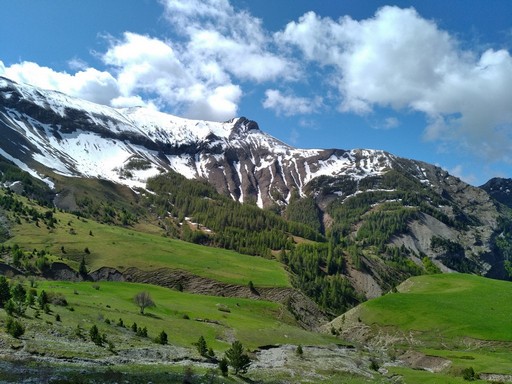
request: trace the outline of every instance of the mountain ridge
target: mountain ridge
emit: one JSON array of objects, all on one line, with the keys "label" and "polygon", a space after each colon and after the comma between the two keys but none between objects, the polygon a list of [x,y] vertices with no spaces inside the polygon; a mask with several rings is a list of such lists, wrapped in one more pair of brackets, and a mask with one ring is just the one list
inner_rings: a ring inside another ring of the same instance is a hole
[{"label": "mountain ridge", "polygon": [[[54,91],[43,91],[27,85],[19,85],[2,77],[0,84],[3,108],[1,119],[3,124],[10,127],[18,135],[11,133],[11,143],[26,137],[25,144],[35,154],[24,163],[26,171],[31,170],[29,163],[37,162],[55,172],[70,176],[101,177],[131,186],[142,187],[146,177],[158,174],[158,168],[171,169],[190,178],[208,179],[220,192],[230,195],[236,200],[243,202],[247,196],[255,196],[259,207],[267,206],[276,201],[287,203],[294,188],[303,196],[303,188],[311,179],[323,175],[335,176],[343,172],[362,177],[372,173],[380,174],[394,157],[384,151],[354,150],[296,149],[262,132],[255,122],[242,117],[222,123],[189,120],[142,108],[132,108],[119,110],[76,99]],[[140,157],[147,162],[143,170],[131,170],[131,178],[122,172],[131,157]],[[2,153],[6,158],[22,160],[24,156],[10,154],[3,149]],[[104,152],[114,152],[107,158]],[[273,198],[277,194],[281,195],[279,199]],[[368,162],[371,157],[378,160]],[[221,176],[219,169],[225,170]],[[361,162],[362,156],[367,161]]]},{"label": "mountain ridge", "polygon": [[[168,221],[165,225],[181,237],[248,252],[247,242],[256,240],[245,232],[245,240],[228,241],[231,236],[242,236],[233,219],[226,215],[222,222],[211,222],[217,228],[210,232],[201,230],[210,219],[202,209],[221,215],[219,206],[236,208],[216,199],[210,192],[194,196],[184,196],[170,204],[168,196],[179,196],[179,188],[171,183],[182,183],[179,178],[160,178],[165,174],[175,172],[190,180],[208,183],[219,193],[239,203],[253,204],[314,227],[326,236],[327,242],[311,246],[285,240],[283,231],[278,249],[274,240],[265,240],[254,253],[268,256],[281,250],[281,259],[297,278],[296,284],[311,295],[318,295],[317,278],[322,277],[324,289],[343,290],[347,281],[364,297],[379,296],[410,276],[430,270],[470,272],[500,278],[507,278],[506,263],[512,256],[507,241],[500,240],[500,233],[506,233],[508,216],[486,190],[471,186],[438,167],[428,163],[398,157],[381,150],[359,149],[300,149],[292,147],[263,132],[256,122],[242,117],[221,123],[185,119],[143,108],[114,109],[73,98],[58,92],[42,90],[0,78],[0,126],[5,139],[0,147],[0,155],[46,183],[56,191],[62,190],[62,176],[111,182],[127,186],[142,197],[148,190],[147,180],[159,179],[151,193],[162,196],[158,209]],[[187,216],[203,218],[192,228],[193,236],[183,222]],[[206,198],[212,200],[209,209],[200,202]],[[188,186],[190,193],[200,191],[201,187]],[[314,299],[329,304],[325,295]],[[303,269],[307,259],[310,272]],[[249,225],[244,231],[254,231]]]}]

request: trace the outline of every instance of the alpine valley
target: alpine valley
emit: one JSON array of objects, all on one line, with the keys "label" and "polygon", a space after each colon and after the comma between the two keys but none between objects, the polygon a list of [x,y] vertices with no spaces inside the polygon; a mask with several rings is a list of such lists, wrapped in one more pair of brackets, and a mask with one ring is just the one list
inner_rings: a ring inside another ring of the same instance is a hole
[{"label": "alpine valley", "polygon": [[[144,108],[114,109],[0,77],[0,182],[1,270],[14,288],[17,280],[39,298],[42,289],[67,302],[53,301],[48,313],[30,303],[19,317],[25,324],[25,334],[16,339],[4,333],[0,339],[6,380],[19,380],[15,373],[34,374],[30,365],[21,370],[19,361],[49,364],[77,364],[91,374],[90,380],[117,381],[132,378],[157,382],[243,382],[240,376],[218,377],[213,373],[223,353],[238,339],[249,349],[252,363],[245,374],[255,382],[416,382],[431,380],[417,373],[418,368],[444,382],[458,382],[470,371],[467,356],[474,352],[472,367],[486,373],[490,350],[506,350],[512,341],[510,334],[450,333],[448,346],[435,336],[445,326],[440,320],[427,329],[388,321],[403,316],[404,307],[388,304],[394,315],[380,314],[378,304],[390,297],[414,297],[421,308],[429,286],[439,300],[437,310],[452,306],[444,293],[496,284],[494,292],[511,290],[508,281],[512,273],[512,181],[494,178],[480,188],[471,186],[436,166],[419,161],[401,158],[380,150],[296,149],[264,133],[255,121],[242,117],[222,123],[190,120]],[[138,313],[132,297],[140,290],[150,292],[157,306]],[[152,336],[167,327],[170,343],[146,342],[136,324],[145,325]],[[106,335],[102,344],[81,340],[95,322]],[[74,372],[71,368],[46,369],[47,381],[63,380]],[[202,334],[218,356],[189,350]],[[499,380],[510,380],[510,369],[493,361],[490,368]],[[481,310],[474,299],[464,310],[475,313]],[[457,330],[473,326],[460,317]],[[0,321],[8,323],[8,317],[1,313]],[[47,316],[46,323],[37,320],[38,316]],[[116,371],[105,366],[125,366]],[[134,337],[127,328],[134,323]],[[483,316],[494,321],[488,310]]]}]

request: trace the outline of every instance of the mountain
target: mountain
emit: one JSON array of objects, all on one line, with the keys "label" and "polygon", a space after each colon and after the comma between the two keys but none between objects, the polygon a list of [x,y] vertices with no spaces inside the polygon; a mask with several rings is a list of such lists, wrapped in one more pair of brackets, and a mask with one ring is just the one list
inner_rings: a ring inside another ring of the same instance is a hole
[{"label": "mountain", "polygon": [[36,168],[42,168],[59,174],[77,177],[97,177],[132,186],[144,187],[146,178],[159,174],[163,170],[173,170],[189,178],[207,180],[219,191],[242,203],[254,197],[260,207],[268,206],[275,202],[286,204],[295,189],[303,197],[306,184],[316,177],[346,175],[357,178],[381,174],[390,167],[395,157],[382,151],[360,150],[349,151],[337,150],[309,150],[293,148],[262,132],[255,122],[242,117],[223,123],[189,120],[143,108],[115,109],[76,99],[57,92],[38,89],[2,78],[0,82],[1,123],[9,145],[3,145],[1,154],[32,174],[51,183],[42,173],[38,176]]},{"label": "mountain", "polygon": [[[118,185],[127,186],[136,192],[133,198],[142,207],[167,217],[168,222],[161,225],[173,229],[173,234],[189,240],[255,254],[277,257],[286,265],[295,278],[294,284],[326,308],[341,310],[358,301],[381,295],[413,274],[460,271],[507,279],[507,261],[512,258],[509,248],[507,215],[488,191],[467,184],[438,167],[423,162],[401,158],[380,150],[296,149],[261,131],[257,123],[242,117],[223,123],[189,120],[143,108],[116,109],[0,78],[0,127],[3,137],[0,146],[0,155],[44,183],[57,194],[54,204],[74,210],[81,204],[63,203],[62,195],[79,194],[73,180],[93,180],[98,188],[108,188],[112,202],[120,192]],[[225,211],[236,212],[258,226],[238,222]],[[290,229],[294,222],[301,223],[315,233],[307,235],[305,229]],[[189,226],[181,226],[183,220],[196,221],[190,228],[197,236],[189,234]],[[267,209],[263,212],[240,207],[236,203]],[[338,302],[338,297],[351,296],[350,302]],[[276,227],[284,238],[276,241]],[[145,187],[161,199],[144,193]],[[265,236],[255,239],[254,234],[266,232]],[[212,186],[214,190],[207,189],[196,182]],[[185,177],[165,176],[177,173]],[[218,196],[230,197],[230,203]],[[256,241],[259,249],[252,250]]]},{"label": "mountain", "polygon": [[496,200],[501,203],[511,208],[512,208],[512,179],[498,178],[493,178],[480,187]]}]

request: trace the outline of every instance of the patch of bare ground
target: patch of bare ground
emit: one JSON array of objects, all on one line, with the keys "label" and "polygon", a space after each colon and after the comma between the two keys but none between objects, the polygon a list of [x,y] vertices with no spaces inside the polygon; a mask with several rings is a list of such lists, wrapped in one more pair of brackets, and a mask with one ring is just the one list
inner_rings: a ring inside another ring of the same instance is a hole
[{"label": "patch of bare ground", "polygon": [[369,356],[355,349],[334,345],[322,347],[314,346],[302,346],[303,352],[300,356],[296,352],[298,346],[292,345],[279,345],[273,346],[262,347],[254,353],[254,360],[249,370],[249,373],[265,377],[288,377],[290,381],[282,381],[286,383],[305,382],[315,383],[336,373],[348,373],[368,378],[373,378],[376,373],[370,370],[370,360]]},{"label": "patch of bare ground", "polygon": [[452,363],[451,360],[440,357],[427,355],[417,351],[409,350],[399,357],[399,360],[395,364],[400,364],[408,367],[414,369],[419,369],[428,371],[433,373],[437,373],[443,371],[451,366]]},{"label": "patch of bare ground", "polygon": [[479,378],[488,382],[503,383],[508,383],[512,382],[512,375],[505,374],[487,373],[479,373]]}]

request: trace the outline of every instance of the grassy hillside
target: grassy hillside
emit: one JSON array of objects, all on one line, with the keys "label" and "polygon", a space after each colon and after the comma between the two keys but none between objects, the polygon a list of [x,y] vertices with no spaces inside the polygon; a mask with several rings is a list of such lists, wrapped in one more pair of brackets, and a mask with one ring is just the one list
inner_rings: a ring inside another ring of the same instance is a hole
[{"label": "grassy hillside", "polygon": [[[78,325],[87,332],[93,324],[97,324],[102,334],[106,333],[119,350],[135,345],[147,345],[147,340],[135,337],[126,330],[135,322],[141,327],[147,327],[149,340],[155,337],[164,329],[169,336],[169,344],[190,348],[202,334],[212,348],[217,351],[223,351],[229,347],[231,340],[239,339],[250,349],[273,343],[304,343],[323,344],[334,341],[331,338],[303,330],[296,326],[293,317],[284,310],[281,305],[265,301],[189,294],[151,285],[119,282],[81,283],[54,281],[38,281],[36,290],[54,294],[62,294],[67,302],[67,307],[52,306],[51,317],[41,312],[42,322],[32,319],[32,310],[28,309],[26,322],[31,330],[42,324],[46,334],[53,327],[65,334],[73,334]],[[144,315],[139,313],[139,309],[133,300],[134,296],[141,291],[147,291],[155,303],[155,307],[147,308]],[[54,320],[56,313],[60,314],[61,323],[53,321],[52,327],[46,327],[45,320]],[[70,345],[69,355],[74,355],[75,349]],[[119,319],[123,320],[125,328],[118,326]],[[105,323],[108,318],[111,324]]]},{"label": "grassy hillside", "polygon": [[[217,360],[200,356],[194,345],[202,335],[217,358],[221,358],[234,340],[239,340],[254,358],[253,350],[261,346],[277,344],[315,346],[310,348],[332,348],[336,340],[332,337],[304,330],[297,326],[294,319],[282,305],[261,300],[216,297],[190,294],[150,285],[119,282],[81,283],[37,280],[31,282],[20,280],[26,289],[36,293],[39,299],[45,291],[51,303],[44,311],[37,302],[26,307],[23,315],[14,317],[26,330],[19,338],[13,338],[4,331],[0,332],[0,349],[12,355],[6,362],[0,362],[0,382],[12,382],[38,377],[44,382],[57,382],[54,378],[64,375],[69,382],[119,382],[121,373],[131,382],[184,382],[183,374],[187,368],[199,377],[190,382],[244,382],[236,377],[204,381],[201,377],[210,372],[212,379],[219,374],[216,370]],[[288,377],[301,369],[302,360],[294,354],[293,346],[290,355],[295,361],[282,373],[278,370],[268,376],[261,376],[262,382],[273,382],[273,375]],[[133,299],[136,294],[143,291],[149,293],[155,304],[142,315]],[[342,371],[329,374],[319,371],[318,382],[331,382],[329,378],[353,376]],[[96,326],[103,337],[101,346],[91,340],[90,330]],[[6,311],[0,310],[0,327],[4,330],[8,318]],[[155,340],[163,330],[168,336],[168,343],[162,345]],[[89,376],[76,381],[75,376],[80,372]],[[147,335],[137,334],[134,329],[147,329]],[[356,375],[352,382],[361,384],[364,380]],[[257,369],[249,374],[257,376],[261,373]],[[53,378],[42,380],[43,374]],[[16,355],[22,362],[17,366]]]},{"label": "grassy hillside", "polygon": [[381,326],[393,326],[405,331],[418,331],[428,333],[434,333],[441,338],[450,340],[456,338],[465,337],[484,340],[505,341],[512,342],[511,318],[512,310],[512,283],[498,280],[493,280],[471,275],[459,274],[438,274],[440,275],[420,276],[411,278],[400,287],[400,293],[387,295],[364,304],[361,309],[360,316],[366,324],[377,324]]},{"label": "grassy hillside", "polygon": [[161,236],[157,227],[145,226],[142,232],[129,228],[103,224],[63,212],[54,212],[16,195],[15,200],[22,202],[26,209],[35,210],[43,216],[47,213],[52,215],[52,223],[42,218],[33,219],[34,215],[10,211],[7,215],[14,224],[11,228],[11,238],[5,242],[6,247],[17,244],[26,251],[43,250],[50,253],[52,259],[68,261],[76,270],[83,256],[91,271],[106,266],[122,270],[132,266],[147,270],[151,270],[164,267],[182,269],[197,275],[228,283],[246,285],[250,280],[257,286],[285,287],[290,285],[287,273],[278,261],[240,254],[227,250],[197,245]]},{"label": "grassy hillside", "polygon": [[[471,369],[482,375],[489,373],[505,375],[512,375],[511,361],[512,331],[512,283],[463,274],[444,274],[413,277],[406,281],[398,288],[399,292],[388,294],[382,297],[366,302],[332,323],[334,329],[340,329],[344,335],[358,329],[366,329],[375,343],[384,343],[393,358],[406,359],[405,367],[399,365],[389,368],[389,374],[402,374],[405,383],[462,383],[465,370]],[[432,360],[426,367],[411,358],[402,358],[401,354],[406,352],[416,357],[420,356],[427,361]],[[417,370],[438,368],[440,372],[434,373]]]}]

